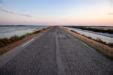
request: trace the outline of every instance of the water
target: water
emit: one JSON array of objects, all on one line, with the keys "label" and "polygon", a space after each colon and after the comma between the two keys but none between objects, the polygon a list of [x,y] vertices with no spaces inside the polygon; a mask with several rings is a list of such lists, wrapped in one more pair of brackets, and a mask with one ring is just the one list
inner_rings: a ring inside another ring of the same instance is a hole
[{"label": "water", "polygon": [[86,31],[88,30],[83,30],[75,28],[69,28],[67,29],[75,31],[81,34],[96,40],[100,39],[102,41],[108,43],[113,43],[113,37],[110,36],[109,38],[108,34],[101,33],[101,34],[96,32]]},{"label": "water", "polygon": [[30,33],[36,30],[39,30],[46,27],[44,26],[0,26],[0,38],[9,38],[16,35],[16,36],[20,36],[24,35],[28,33]]},{"label": "water", "polygon": [[105,36],[113,38],[113,32],[112,34],[99,32],[95,32],[93,31],[80,29],[80,30],[93,33]]},{"label": "water", "polygon": [[104,36],[107,36],[113,38],[113,32],[112,34],[106,33],[102,33],[98,32],[100,33],[96,33]]}]

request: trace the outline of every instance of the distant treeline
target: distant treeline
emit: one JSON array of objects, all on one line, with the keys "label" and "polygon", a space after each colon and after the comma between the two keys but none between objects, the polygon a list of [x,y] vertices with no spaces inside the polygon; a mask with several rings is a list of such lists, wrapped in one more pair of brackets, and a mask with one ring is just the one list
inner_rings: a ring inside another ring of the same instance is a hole
[{"label": "distant treeline", "polygon": [[102,29],[95,28],[84,26],[69,26],[67,27],[77,28],[85,30],[94,31],[95,32],[99,32],[106,33],[113,34],[113,29],[106,29],[100,28]]}]

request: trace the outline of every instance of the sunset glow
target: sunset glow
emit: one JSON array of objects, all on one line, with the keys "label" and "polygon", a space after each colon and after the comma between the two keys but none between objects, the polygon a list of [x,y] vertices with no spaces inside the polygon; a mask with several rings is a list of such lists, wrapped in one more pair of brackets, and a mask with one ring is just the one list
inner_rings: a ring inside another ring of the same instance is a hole
[{"label": "sunset glow", "polygon": [[40,24],[51,25],[111,25],[112,27],[113,23],[113,1],[111,0],[3,0],[1,1],[0,2],[0,23],[1,25],[10,24],[16,25],[20,24],[24,25],[23,24],[27,25],[31,24],[36,25]]}]

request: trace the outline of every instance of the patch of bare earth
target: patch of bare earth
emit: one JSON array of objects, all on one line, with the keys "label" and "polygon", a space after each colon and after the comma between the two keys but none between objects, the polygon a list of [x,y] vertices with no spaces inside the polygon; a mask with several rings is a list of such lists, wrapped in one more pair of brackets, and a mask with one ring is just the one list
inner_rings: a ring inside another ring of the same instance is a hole
[{"label": "patch of bare earth", "polygon": [[112,60],[113,58],[113,47],[111,47],[107,45],[100,42],[99,42],[87,37],[76,32],[73,32],[67,29],[63,29],[67,32],[70,33],[77,38],[81,40],[87,44],[94,48],[98,51],[100,52],[107,57],[111,58]]}]

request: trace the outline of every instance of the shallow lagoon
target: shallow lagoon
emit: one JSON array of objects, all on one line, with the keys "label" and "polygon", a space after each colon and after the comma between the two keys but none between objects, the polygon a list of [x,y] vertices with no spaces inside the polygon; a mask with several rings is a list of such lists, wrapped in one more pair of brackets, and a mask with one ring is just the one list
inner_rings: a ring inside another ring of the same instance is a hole
[{"label": "shallow lagoon", "polygon": [[112,38],[111,34],[107,34],[107,36],[105,32],[105,34],[103,33],[100,34],[100,33],[88,31],[87,30],[83,30],[75,28],[69,28],[67,29],[75,31],[81,34],[96,40],[100,39],[101,40],[104,42],[109,43],[113,43],[113,36]]},{"label": "shallow lagoon", "polygon": [[13,36],[21,36],[25,34],[30,33],[36,30],[39,30],[46,27],[44,26],[0,26],[0,38],[9,38]]}]

